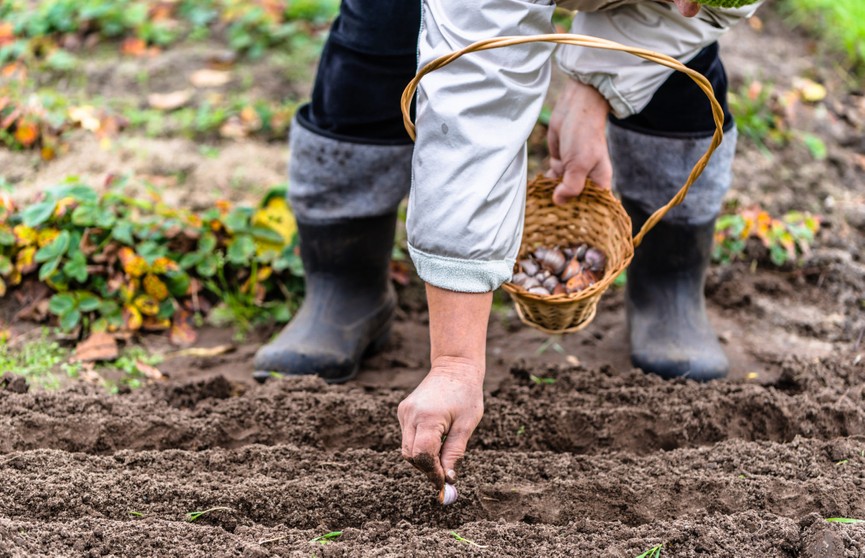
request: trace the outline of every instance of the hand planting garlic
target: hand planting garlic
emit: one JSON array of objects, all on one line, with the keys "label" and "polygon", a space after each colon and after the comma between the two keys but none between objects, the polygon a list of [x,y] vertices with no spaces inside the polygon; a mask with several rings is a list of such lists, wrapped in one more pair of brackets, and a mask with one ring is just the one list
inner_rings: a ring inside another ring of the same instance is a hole
[{"label": "hand planting garlic", "polygon": [[563,248],[538,247],[529,257],[519,261],[519,271],[513,275],[511,282],[532,294],[544,296],[575,293],[585,289],[596,283],[603,276],[606,265],[606,257],[602,251],[584,244]]},{"label": "hand planting garlic", "polygon": [[458,498],[458,492],[455,486],[446,482],[439,494],[439,500],[441,504],[446,506],[454,503]]}]

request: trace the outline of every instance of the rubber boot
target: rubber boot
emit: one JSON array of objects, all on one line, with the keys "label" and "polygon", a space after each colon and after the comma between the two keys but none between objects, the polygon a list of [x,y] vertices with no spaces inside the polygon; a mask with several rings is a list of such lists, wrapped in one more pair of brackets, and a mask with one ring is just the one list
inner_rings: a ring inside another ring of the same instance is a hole
[{"label": "rubber boot", "polygon": [[[646,372],[657,374],[665,378],[684,377],[704,381],[721,378],[728,374],[729,363],[707,317],[704,292],[705,275],[710,259],[714,233],[714,219],[706,223],[697,225],[660,222],[647,234],[635,254],[627,273],[626,302],[632,364]],[[623,203],[633,222],[636,232],[649,216],[635,203],[623,198]]]},{"label": "rubber boot", "polygon": [[389,279],[389,265],[395,230],[396,213],[383,216],[344,220],[331,224],[298,224],[301,257],[304,265],[306,278],[306,295],[299,312],[274,340],[261,348],[255,356],[253,378],[262,382],[275,374],[286,376],[315,374],[332,383],[344,382],[356,377],[362,357],[381,348],[388,339],[396,305],[396,297]]}]

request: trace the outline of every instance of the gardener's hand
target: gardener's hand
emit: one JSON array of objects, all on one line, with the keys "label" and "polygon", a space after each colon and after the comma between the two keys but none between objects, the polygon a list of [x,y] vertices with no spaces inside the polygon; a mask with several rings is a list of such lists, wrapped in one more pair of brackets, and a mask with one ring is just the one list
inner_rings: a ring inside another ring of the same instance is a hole
[{"label": "gardener's hand", "polygon": [[552,113],[548,135],[548,142],[551,156],[549,177],[562,177],[562,183],[557,186],[553,195],[554,204],[562,204],[582,193],[587,177],[603,188],[610,188],[612,179],[612,170],[605,133],[607,119],[610,109],[608,102],[595,88],[575,80],[569,80]]},{"label": "gardener's hand", "polygon": [[465,452],[468,441],[483,416],[483,371],[469,360],[450,357],[441,357],[434,360],[431,370],[421,384],[399,405],[398,415],[402,433],[402,456],[430,479],[440,490],[446,479],[451,485],[455,482],[460,460]]}]

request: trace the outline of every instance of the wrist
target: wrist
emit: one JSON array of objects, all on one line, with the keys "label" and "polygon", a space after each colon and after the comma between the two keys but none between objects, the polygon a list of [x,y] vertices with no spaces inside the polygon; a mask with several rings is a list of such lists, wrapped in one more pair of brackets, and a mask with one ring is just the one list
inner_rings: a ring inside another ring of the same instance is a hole
[{"label": "wrist", "polygon": [[478,359],[456,356],[441,355],[432,359],[430,374],[445,376],[463,381],[468,380],[478,380],[482,382],[485,375],[485,363],[483,359]]}]

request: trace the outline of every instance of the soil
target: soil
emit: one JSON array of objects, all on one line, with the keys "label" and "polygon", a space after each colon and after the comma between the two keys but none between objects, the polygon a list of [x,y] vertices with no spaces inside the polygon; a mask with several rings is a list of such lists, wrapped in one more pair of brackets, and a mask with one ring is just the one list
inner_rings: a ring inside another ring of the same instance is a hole
[{"label": "soil", "polygon": [[[774,214],[802,208],[823,214],[825,227],[813,252],[798,267],[772,268],[757,248],[751,261],[711,268],[707,283],[709,313],[734,367],[729,379],[703,385],[689,380],[665,381],[632,368],[628,359],[622,290],[606,293],[594,323],[583,332],[554,339],[522,325],[504,298],[498,299],[490,324],[485,413],[458,476],[459,501],[441,508],[428,481],[400,459],[396,406],[427,372],[429,350],[423,293],[416,281],[401,289],[397,327],[387,349],[366,361],[358,379],[332,387],[312,377],[256,385],[250,381],[252,354],[274,332],[261,330],[238,344],[229,329],[202,329],[198,347],[231,346],[216,356],[183,356],[156,336],[139,341],[150,351],[167,353],[160,367],[170,381],[117,395],[79,383],[58,392],[29,391],[11,374],[0,379],[0,556],[569,556],[633,557],[663,543],[662,557],[742,557],[833,558],[865,556],[865,524],[829,523],[829,517],[865,518],[865,319],[863,315],[865,222],[863,118],[850,111],[863,97],[845,91],[830,64],[813,68],[798,61],[811,57],[809,42],[783,27],[774,12],[764,9],[761,32],[745,23],[724,39],[722,46],[734,89],[751,77],[789,87],[793,77],[811,72],[831,89],[825,107],[797,107],[797,129],[818,134],[827,144],[829,159],[815,162],[803,145],[793,142],[766,155],[744,140],[740,144],[731,201],[760,204]],[[179,203],[206,204],[214,189],[254,201],[258,193],[215,180],[245,167],[281,182],[281,147],[248,141],[219,147],[237,156],[213,159],[208,171],[194,142],[126,138],[148,155],[134,159],[80,146],[75,171],[99,177],[133,159],[139,172],[173,175],[162,166],[189,170],[174,192]],[[3,155],[12,175],[37,186],[72,170],[66,157],[36,168],[19,154]],[[343,532],[326,545],[313,540],[331,531]],[[530,375],[556,379],[552,384],[535,384]],[[187,513],[210,510],[190,523]],[[250,174],[259,186],[269,180]]]}]

